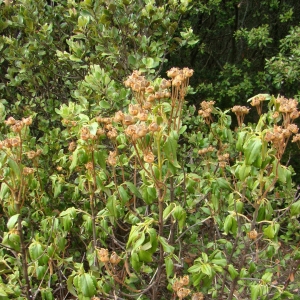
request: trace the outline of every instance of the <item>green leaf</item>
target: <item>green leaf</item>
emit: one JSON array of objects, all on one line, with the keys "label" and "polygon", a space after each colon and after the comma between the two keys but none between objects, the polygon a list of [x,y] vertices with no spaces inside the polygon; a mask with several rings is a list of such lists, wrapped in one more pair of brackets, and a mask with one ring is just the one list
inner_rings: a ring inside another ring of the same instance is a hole
[{"label": "green leaf", "polygon": [[291,176],[291,171],[286,167],[280,164],[276,158],[273,162],[273,174],[277,174],[280,182],[285,184],[289,179]]},{"label": "green leaf", "polygon": [[166,273],[168,278],[172,276],[173,275],[174,265],[172,258],[170,256],[166,256],[168,257],[165,257]]},{"label": "green leaf", "polygon": [[142,196],[138,189],[137,188],[134,184],[128,181],[127,181],[124,183],[135,196],[139,198],[142,198]]},{"label": "green leaf", "polygon": [[201,264],[196,264],[194,265],[188,269],[188,272],[193,273],[200,273],[201,269]]},{"label": "green leaf", "polygon": [[242,151],[243,150],[243,146],[245,138],[247,133],[246,131],[243,131],[238,133],[238,137],[236,145],[236,149],[239,151]]},{"label": "green leaf", "polygon": [[109,197],[108,198],[106,206],[108,210],[111,215],[111,216],[116,218],[118,216],[118,212],[117,207],[118,202],[115,196],[113,195]]},{"label": "green leaf", "polygon": [[296,216],[300,214],[300,200],[297,201],[291,205],[290,210],[291,216]]},{"label": "green leaf", "polygon": [[29,247],[29,252],[30,258],[34,261],[36,260],[42,255],[43,251],[42,246],[41,244],[37,242],[33,242]]},{"label": "green leaf", "polygon": [[67,215],[62,218],[62,223],[64,231],[69,231],[72,225],[73,224],[72,219],[70,215]]},{"label": "green leaf", "polygon": [[273,239],[275,235],[274,225],[273,227],[273,225],[269,225],[268,227],[263,230],[264,231],[264,235],[271,239]]},{"label": "green leaf", "polygon": [[83,295],[83,296],[87,297],[91,297],[95,295],[96,291],[96,287],[95,286],[94,281],[91,275],[87,273],[83,273],[79,278],[80,289]]},{"label": "green leaf", "polygon": [[251,300],[255,300],[258,299],[258,298],[260,294],[260,285],[251,285],[250,290],[251,288]]},{"label": "green leaf", "polygon": [[177,149],[178,143],[177,145],[178,137],[176,131],[172,131],[168,137],[167,138],[163,146],[163,148],[165,155],[168,160],[174,167],[179,168],[180,168],[180,166],[177,161]]},{"label": "green leaf", "polygon": [[69,168],[71,172],[74,170],[77,165],[78,155],[79,150],[80,149],[76,148],[72,155],[72,160],[71,164]]},{"label": "green leaf", "polygon": [[250,274],[256,271],[257,267],[254,262],[250,262],[248,272],[249,270],[249,274]]},{"label": "green leaf", "polygon": [[17,251],[20,251],[20,236],[18,234],[10,233],[4,233],[3,239],[2,242],[3,245],[6,245],[12,248]]},{"label": "green leaf", "polygon": [[139,233],[139,227],[134,225],[133,225],[130,232],[129,237],[127,242],[126,247],[129,247],[136,239]]},{"label": "green leaf", "polygon": [[233,221],[233,219],[232,215],[228,215],[225,220],[224,225],[224,230],[227,235],[228,233],[231,229]]},{"label": "green leaf", "polygon": [[118,189],[121,202],[122,205],[124,205],[129,201],[130,197],[126,191],[123,186],[119,186]]},{"label": "green leaf", "polygon": [[260,154],[261,156],[262,143],[261,139],[258,137],[253,137],[246,141],[246,142],[243,148],[244,148],[245,154],[245,161],[247,165],[251,165],[257,159]]},{"label": "green leaf", "polygon": [[173,203],[170,204],[164,209],[163,214],[163,220],[167,220],[171,214],[174,208],[175,208],[175,204]]},{"label": "green leaf", "polygon": [[134,68],[136,65],[137,61],[135,57],[131,55],[130,56],[129,54],[128,59],[129,64],[133,66]]},{"label": "green leaf", "polygon": [[262,281],[266,283],[270,283],[272,279],[273,273],[267,272],[262,276]]},{"label": "green leaf", "polygon": [[209,259],[207,254],[204,252],[202,252],[201,255],[204,262],[207,263]]},{"label": "green leaf", "polygon": [[7,184],[3,182],[1,182],[0,198],[0,199],[4,199],[6,195],[9,191],[9,188]]},{"label": "green leaf", "polygon": [[145,234],[146,233],[142,232],[140,233],[135,237],[137,237],[135,241],[134,240],[133,249],[134,250],[138,249],[144,242],[145,240]]},{"label": "green leaf", "polygon": [[153,258],[152,260],[152,253],[148,251],[140,250],[136,253],[138,253],[139,259],[141,262],[145,262],[149,263],[152,262]]},{"label": "green leaf", "polygon": [[68,215],[72,217],[73,218],[75,218],[77,214],[75,207],[70,207],[64,211],[63,211],[58,215],[61,217],[67,216]]},{"label": "green leaf", "polygon": [[221,177],[216,179],[217,183],[218,184],[220,188],[230,190],[230,183],[224,178]]},{"label": "green leaf", "polygon": [[37,266],[36,271],[37,279],[40,280],[43,278],[47,269],[47,266]]},{"label": "green leaf", "polygon": [[169,245],[167,241],[164,237],[158,236],[158,238],[163,247],[164,251],[167,253],[173,253],[175,248],[173,246]]},{"label": "green leaf", "polygon": [[143,58],[142,61],[144,65],[145,63],[146,68],[150,68],[149,69],[153,68],[154,64],[154,59],[149,57],[147,58]]},{"label": "green leaf", "polygon": [[146,251],[150,249],[151,249],[152,246],[151,241],[149,241],[147,242],[140,247],[141,250]]},{"label": "green leaf", "polygon": [[208,276],[208,277],[212,277],[212,269],[210,265],[208,264],[202,264],[200,268],[202,272]]},{"label": "green leaf", "polygon": [[[0,285],[0,297],[7,297],[8,295],[2,287]],[[4,298],[4,300],[8,299],[10,298]]]},{"label": "green leaf", "polygon": [[245,161],[241,166],[240,165],[238,171],[239,179],[242,181],[244,181],[248,176],[251,170],[251,166],[247,165],[246,165]]},{"label": "green leaf", "polygon": [[17,178],[20,178],[20,170],[18,164],[13,159],[9,158],[8,161],[8,163],[9,167],[10,167]]},{"label": "green leaf", "polygon": [[145,203],[149,205],[152,204],[155,199],[157,199],[157,192],[155,188],[156,187],[150,186],[143,186],[142,189],[142,196]]},{"label": "green leaf", "polygon": [[54,199],[58,197],[58,196],[61,192],[62,190],[62,186],[60,182],[58,181],[56,181],[54,187],[53,195]]},{"label": "green leaf", "polygon": [[149,233],[150,239],[151,245],[152,245],[150,250],[153,254],[157,249],[158,245],[157,233],[155,229],[153,228],[148,228],[147,231],[148,235]]},{"label": "green leaf", "polygon": [[107,156],[105,152],[106,151],[104,151],[100,149],[100,150],[94,152],[94,155],[95,163],[100,165],[100,167],[104,170],[106,170],[106,160]]},{"label": "green leaf", "polygon": [[242,278],[247,277],[248,274],[249,276],[249,274],[246,269],[247,268],[242,268],[239,275],[241,279]]},{"label": "green leaf", "polygon": [[11,216],[7,223],[7,228],[10,230],[12,230],[15,226],[18,220],[19,216],[19,214],[15,214],[17,215],[13,215],[12,218]]},{"label": "green leaf", "polygon": [[138,254],[135,252],[134,251],[131,255],[130,261],[132,266],[135,271],[139,272],[142,265],[142,263],[140,262]]},{"label": "green leaf", "polygon": [[99,106],[104,109],[108,109],[111,108],[111,104],[109,104],[106,100],[102,100],[99,102]]},{"label": "green leaf", "polygon": [[230,274],[231,279],[235,279],[239,274],[232,264],[228,265],[228,271]]},{"label": "green leaf", "polygon": [[172,214],[175,219],[176,220],[178,221],[178,225],[180,233],[182,231],[185,224],[186,215],[186,211],[180,206],[176,206],[173,211]]},{"label": "green leaf", "polygon": [[227,260],[225,259],[212,259],[211,262],[213,264],[224,267],[227,265]]}]

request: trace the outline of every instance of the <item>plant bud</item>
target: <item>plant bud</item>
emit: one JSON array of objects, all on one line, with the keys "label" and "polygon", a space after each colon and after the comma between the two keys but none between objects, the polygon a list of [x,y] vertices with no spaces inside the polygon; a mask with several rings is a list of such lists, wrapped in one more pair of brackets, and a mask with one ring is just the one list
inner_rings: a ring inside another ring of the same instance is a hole
[{"label": "plant bud", "polygon": [[6,125],[13,125],[17,122],[16,121],[13,117],[9,117],[6,121],[4,121]]},{"label": "plant bud", "polygon": [[27,118],[22,118],[23,125],[24,123],[27,127],[28,126],[32,124],[32,117],[31,116]]},{"label": "plant bud", "polygon": [[148,163],[153,163],[154,159],[155,158],[153,153],[151,151],[147,151],[145,152],[144,153],[144,161]]},{"label": "plant bud", "polygon": [[255,229],[253,230],[248,233],[248,237],[253,240],[255,240],[256,239],[258,234],[256,230]]},{"label": "plant bud", "polygon": [[24,176],[26,176],[34,173],[35,171],[33,168],[25,167],[23,168],[23,172],[22,172]]},{"label": "plant bud", "polygon": [[98,259],[102,262],[108,262],[109,260],[109,253],[107,249],[101,248],[102,249],[97,249],[97,253]]},{"label": "plant bud", "polygon": [[68,149],[71,153],[72,152],[76,149],[76,144],[73,140],[72,143],[71,141],[68,147]]},{"label": "plant bud", "polygon": [[121,260],[121,259],[117,254],[116,252],[112,252],[112,253],[110,257],[110,263],[113,264],[118,264]]},{"label": "plant bud", "polygon": [[177,292],[177,296],[181,299],[185,298],[186,297],[190,294],[191,291],[189,289],[185,288],[180,288]]},{"label": "plant bud", "polygon": [[148,128],[150,130],[148,131],[155,132],[160,130],[160,128],[156,122],[152,122],[149,126]]}]

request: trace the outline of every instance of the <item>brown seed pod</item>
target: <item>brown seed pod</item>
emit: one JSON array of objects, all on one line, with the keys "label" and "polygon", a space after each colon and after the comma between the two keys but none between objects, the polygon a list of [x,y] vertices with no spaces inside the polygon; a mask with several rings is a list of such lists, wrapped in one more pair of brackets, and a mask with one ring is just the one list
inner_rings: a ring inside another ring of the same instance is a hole
[{"label": "brown seed pod", "polygon": [[147,151],[145,152],[144,153],[144,161],[148,163],[153,163],[154,159],[155,159],[154,155],[151,151]]},{"label": "brown seed pod", "polygon": [[248,237],[253,240],[255,240],[256,239],[258,234],[256,230],[255,229],[253,230],[248,233]]},{"label": "brown seed pod", "polygon": [[97,253],[98,259],[102,262],[108,262],[109,260],[109,253],[107,249],[103,248],[99,249],[97,249]]},{"label": "brown seed pod", "polygon": [[121,260],[121,256],[120,258],[116,252],[112,252],[111,256],[110,257],[110,263],[113,264],[118,264]]},{"label": "brown seed pod", "polygon": [[185,298],[186,297],[190,294],[191,291],[189,289],[185,288],[181,287],[183,288],[180,288],[177,292],[177,296],[181,299]]},{"label": "brown seed pod", "polygon": [[184,286],[185,286],[189,284],[189,277],[190,276],[187,275],[183,276],[180,280]]},{"label": "brown seed pod", "polygon": [[192,296],[191,300],[204,300],[204,297],[203,293],[199,292],[198,293],[194,293]]}]

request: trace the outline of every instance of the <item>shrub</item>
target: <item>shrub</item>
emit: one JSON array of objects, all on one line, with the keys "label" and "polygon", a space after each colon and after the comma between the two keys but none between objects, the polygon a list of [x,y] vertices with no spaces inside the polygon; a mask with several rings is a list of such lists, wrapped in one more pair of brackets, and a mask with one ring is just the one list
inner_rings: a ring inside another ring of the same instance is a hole
[{"label": "shrub", "polygon": [[[258,110],[259,122],[245,125],[244,118],[249,111],[248,107],[236,106],[231,109],[237,118],[238,127],[232,128],[231,112],[218,109],[213,101],[202,102],[197,118],[193,114],[194,109],[186,106],[185,97],[189,90],[189,80],[193,73],[190,69],[173,68],[167,72],[168,79],[157,78],[151,81],[139,71],[134,71],[124,82],[125,88],[120,90],[129,105],[114,113],[108,109],[99,115],[84,102],[70,102],[63,104],[55,111],[61,119],[62,129],[59,134],[54,128],[49,128],[50,144],[45,144],[42,136],[38,141],[31,133],[30,128],[34,122],[34,116],[18,120],[11,117],[6,119],[6,134],[0,144],[1,154],[1,185],[0,196],[3,219],[1,223],[1,276],[0,291],[3,299],[62,299],[73,296],[83,299],[115,298],[154,299],[201,299],[205,298],[230,299],[238,297],[256,299],[292,299],[299,265],[299,227],[300,199],[292,182],[293,168],[280,163],[289,140],[299,144],[298,128],[293,122],[299,115],[296,100],[260,94],[248,100]],[[105,70],[95,65],[90,72],[95,78]],[[48,151],[55,151],[54,164],[48,165]],[[118,86],[107,84],[113,95],[119,93]]]}]

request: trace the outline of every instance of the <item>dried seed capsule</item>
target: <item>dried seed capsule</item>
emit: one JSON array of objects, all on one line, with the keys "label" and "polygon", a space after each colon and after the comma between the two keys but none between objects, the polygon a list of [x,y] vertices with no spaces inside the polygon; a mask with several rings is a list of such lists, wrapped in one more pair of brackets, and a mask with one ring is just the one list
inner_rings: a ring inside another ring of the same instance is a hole
[{"label": "dried seed capsule", "polygon": [[258,234],[256,230],[255,229],[253,230],[248,233],[248,237],[253,240],[255,240],[256,239]]}]

